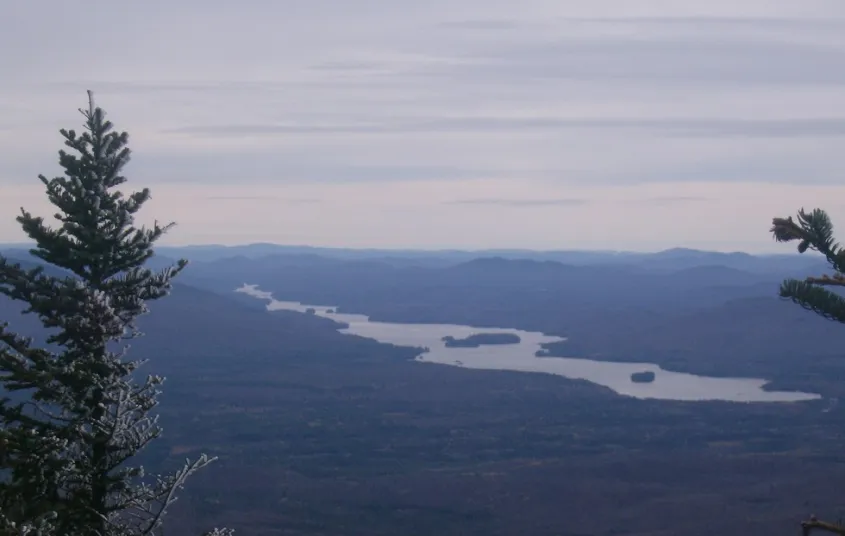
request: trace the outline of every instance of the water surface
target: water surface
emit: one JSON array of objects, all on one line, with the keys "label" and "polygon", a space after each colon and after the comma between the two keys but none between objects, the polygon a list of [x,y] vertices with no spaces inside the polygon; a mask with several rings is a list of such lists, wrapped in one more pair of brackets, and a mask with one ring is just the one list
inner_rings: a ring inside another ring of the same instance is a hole
[{"label": "water surface", "polygon": [[[819,399],[820,395],[808,393],[763,390],[766,380],[749,378],[718,378],[666,371],[652,363],[614,363],[580,358],[536,357],[543,344],[565,340],[560,337],[508,328],[481,328],[449,324],[406,324],[370,321],[365,315],[334,312],[334,307],[318,306],[275,300],[270,292],[261,291],[256,285],[245,285],[236,291],[269,301],[268,310],[286,310],[304,312],[312,308],[316,315],[347,324],[348,328],[339,331],[402,346],[427,347],[429,351],[417,357],[416,361],[477,369],[490,369],[557,374],[572,379],[581,379],[610,388],[618,394],[639,398],[694,401],[715,400],[742,402],[792,402]],[[513,333],[520,337],[521,343],[504,345],[486,345],[475,348],[447,348],[441,338],[448,336],[460,339],[476,333]],[[657,376],[652,383],[635,383],[630,380],[631,373],[651,370]]]}]

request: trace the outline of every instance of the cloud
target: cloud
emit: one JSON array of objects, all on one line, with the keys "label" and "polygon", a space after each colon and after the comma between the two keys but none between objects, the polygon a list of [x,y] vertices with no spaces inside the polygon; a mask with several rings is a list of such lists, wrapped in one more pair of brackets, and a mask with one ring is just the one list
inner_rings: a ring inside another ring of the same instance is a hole
[{"label": "cloud", "polygon": [[490,30],[494,31],[503,30],[513,30],[519,28],[519,24],[513,21],[509,20],[483,19],[466,19],[468,20],[450,21],[444,22],[440,24],[441,27],[454,30]]},{"label": "cloud", "polygon": [[[496,206],[510,208],[526,208],[547,206],[552,207],[578,207],[596,204],[598,200],[593,198],[547,198],[525,199],[493,198],[465,198],[447,202],[448,204],[463,205]],[[606,200],[602,203],[607,208],[611,206],[640,205],[667,206],[681,204],[713,202],[713,198],[695,195],[662,195],[660,196],[650,196],[635,198]]]},{"label": "cloud", "polygon": [[382,69],[384,65],[378,62],[355,60],[336,60],[317,63],[310,66],[310,69],[318,70],[335,71],[372,72],[376,72]]},{"label": "cloud", "polygon": [[383,134],[400,133],[479,132],[524,132],[597,129],[602,130],[639,130],[650,131],[658,135],[680,137],[743,137],[766,138],[845,137],[845,118],[826,117],[821,118],[773,119],[655,118],[629,119],[531,117],[488,117],[447,117],[424,120],[393,120],[380,123],[338,124],[225,124],[177,127],[162,130],[162,134],[181,134],[216,137],[261,136],[280,136],[294,134]]},{"label": "cloud", "polygon": [[[205,196],[233,199],[225,202],[232,218],[224,217],[222,202],[203,200],[194,184],[163,184],[153,188],[153,199],[139,214],[139,223],[177,220],[178,226],[165,238],[168,244],[270,242],[348,247],[419,247],[437,249],[466,248],[579,249],[585,248],[655,250],[676,246],[717,249],[727,251],[739,249],[788,253],[791,249],[772,242],[768,230],[772,217],[793,214],[799,208],[829,207],[833,222],[845,221],[842,205],[830,200],[845,199],[845,186],[781,185],[742,183],[671,183],[619,186],[534,184],[524,185],[504,180],[469,180],[461,181],[422,181],[397,183],[254,185],[248,194],[269,198],[321,198],[321,205],[283,205],[234,199],[244,193],[239,185],[207,184],[202,189]],[[484,199],[527,200],[526,191],[543,192],[533,199],[585,199],[592,203],[509,212],[518,217],[506,218],[501,206],[450,204],[450,200],[475,199],[483,187]],[[21,204],[37,215],[49,216],[53,211],[38,186],[20,187],[0,186],[0,213],[15,214]],[[0,242],[21,242],[24,238],[15,220],[0,217]],[[633,200],[666,199],[671,198],[702,198],[698,201],[647,205]],[[584,221],[590,221],[589,237],[584,234]],[[731,218],[713,216],[730,213]]]},{"label": "cloud", "polygon": [[820,30],[837,31],[845,25],[845,20],[841,16],[807,16],[795,17],[773,16],[728,16],[710,15],[708,16],[630,16],[624,17],[614,16],[592,17],[562,17],[559,22],[574,23],[583,23],[599,25],[654,26],[660,27],[683,26],[704,27],[710,31],[714,29],[728,29],[732,27],[736,27],[760,29],[760,28],[792,31],[809,29],[815,32]]},{"label": "cloud", "polygon": [[226,195],[224,196],[206,196],[202,198],[211,201],[220,201],[224,202],[231,201],[241,201],[258,202],[280,204],[293,204],[297,205],[308,204],[319,204],[322,200],[314,198],[288,198],[276,196],[246,195]]},{"label": "cloud", "polygon": [[692,203],[699,203],[713,200],[710,198],[699,196],[686,196],[680,195],[678,196],[662,196],[650,197],[637,201],[641,204],[662,205],[668,205]]},{"label": "cloud", "polygon": [[398,182],[422,180],[453,180],[491,176],[490,170],[444,165],[430,165],[412,162],[406,165],[396,164],[362,164],[342,159],[336,160],[329,155],[321,158],[317,154],[313,158],[284,154],[261,157],[249,152],[235,151],[204,155],[198,158],[195,154],[163,153],[137,156],[130,165],[132,174],[139,183],[194,183],[199,176],[205,184],[244,184],[247,190],[254,183],[273,184]]},{"label": "cloud", "polygon": [[845,50],[832,44],[792,41],[750,39],[716,34],[682,37],[653,35],[646,38],[635,36],[624,38],[609,35],[600,39],[548,38],[545,42],[517,45],[490,46],[488,50],[465,54],[461,65],[433,65],[424,68],[429,76],[443,79],[456,77],[460,80],[472,80],[477,83],[508,77],[522,84],[556,80],[584,81],[650,86],[714,87],[839,86],[845,84]]},{"label": "cloud", "polygon": [[[127,170],[131,187],[149,186],[168,209],[186,211],[187,234],[199,240],[219,234],[303,243],[375,243],[406,240],[406,245],[433,244],[463,237],[476,243],[557,244],[543,229],[561,229],[589,211],[609,221],[592,239],[608,246],[684,239],[767,240],[763,203],[789,213],[796,198],[828,199],[844,175],[845,95],[845,2],[834,0],[671,1],[659,0],[428,0],[341,0],[271,2],[218,0],[119,4],[96,0],[96,9],[81,11],[60,0],[21,1],[0,19],[0,48],[19,52],[0,56],[0,72],[13,73],[0,89],[0,187],[11,209],[24,202],[14,197],[17,187],[41,188],[35,176],[57,172],[58,128],[78,128],[86,89],[92,89],[118,129],[129,131],[133,159]],[[684,221],[654,238],[653,225],[640,231],[623,223],[642,218],[643,208]],[[700,215],[729,205],[738,215],[743,202],[757,211],[714,231]],[[499,222],[502,207],[543,207],[514,222]],[[99,30],[65,39],[65,28],[93,25]],[[766,199],[733,197],[739,190],[766,192]],[[128,43],[118,48],[101,46],[108,42]],[[473,223],[462,217],[472,205]],[[355,225],[334,223],[334,214]]]},{"label": "cloud", "polygon": [[549,199],[502,199],[480,198],[468,198],[451,201],[450,204],[465,205],[496,206],[502,207],[521,208],[548,206],[578,206],[590,203],[590,200],[584,199],[565,198]]}]

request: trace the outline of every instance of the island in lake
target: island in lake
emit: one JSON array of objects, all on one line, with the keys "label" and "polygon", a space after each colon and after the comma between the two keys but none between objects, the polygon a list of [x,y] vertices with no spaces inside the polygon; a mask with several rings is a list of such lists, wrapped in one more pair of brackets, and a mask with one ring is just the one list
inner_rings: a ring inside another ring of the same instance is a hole
[{"label": "island in lake", "polygon": [[476,348],[485,345],[497,345],[518,344],[522,341],[518,335],[511,333],[481,333],[474,334],[462,339],[457,339],[451,336],[447,336],[442,338],[447,348]]},{"label": "island in lake", "polygon": [[642,372],[638,372],[631,374],[631,381],[635,383],[652,383],[655,379],[655,373],[651,371],[644,371]]}]

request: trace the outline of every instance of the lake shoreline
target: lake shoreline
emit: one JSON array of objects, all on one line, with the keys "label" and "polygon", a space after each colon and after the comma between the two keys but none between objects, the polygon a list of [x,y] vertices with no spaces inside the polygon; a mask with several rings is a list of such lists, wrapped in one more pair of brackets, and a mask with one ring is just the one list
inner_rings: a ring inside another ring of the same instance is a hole
[{"label": "lake shoreline", "polygon": [[[634,365],[643,364],[643,360],[631,359],[627,359],[622,357],[610,356],[595,356],[580,358],[559,351],[550,353],[546,353],[546,347],[535,355],[538,359],[553,358],[567,358],[584,359],[601,362],[610,363]],[[664,365],[654,363],[663,371],[684,374],[689,374],[711,378],[731,379],[741,377],[726,371],[719,370],[708,372],[706,375],[679,369],[668,367],[664,368]],[[774,379],[770,380],[762,379],[766,382],[759,387],[766,392],[780,392],[784,391],[797,392],[801,392],[798,388],[786,381],[781,379]],[[820,394],[818,399],[824,398]]]},{"label": "lake shoreline", "polygon": [[[823,397],[814,393],[772,390],[772,382],[764,379],[697,375],[667,370],[654,363],[626,361],[618,361],[549,355],[546,346],[566,341],[564,337],[555,336],[509,328],[482,327],[447,324],[427,324],[373,321],[366,315],[341,312],[333,305],[321,306],[276,300],[270,292],[261,290],[255,285],[245,284],[235,291],[268,301],[268,310],[289,310],[304,313],[313,308],[313,314],[339,323],[339,332],[375,339],[379,342],[401,346],[429,349],[415,358],[417,362],[439,364],[466,368],[554,374],[576,380],[583,380],[609,388],[618,395],[636,398],[682,401],[723,401],[748,403],[817,401]],[[519,336],[522,342],[518,344],[446,348],[443,337],[463,338],[479,333],[505,333]],[[654,382],[644,383],[630,382],[631,372],[653,371],[656,377]]]}]

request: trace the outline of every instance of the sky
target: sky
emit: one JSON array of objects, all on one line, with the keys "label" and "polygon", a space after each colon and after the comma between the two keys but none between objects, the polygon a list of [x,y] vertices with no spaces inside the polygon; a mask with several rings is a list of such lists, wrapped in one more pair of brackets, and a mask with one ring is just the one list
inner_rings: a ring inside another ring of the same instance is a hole
[{"label": "sky", "polygon": [[153,196],[139,222],[177,221],[164,244],[272,242],[301,245],[400,248],[487,248],[656,250],[678,246],[725,251],[789,252],[792,246],[773,242],[768,230],[772,218],[820,206],[845,226],[845,3],[841,0],[260,0],[199,0],[124,2],[97,0],[3,0],[0,20],[0,243],[25,239],[13,218],[21,207],[47,217],[52,214],[37,174],[57,175],[58,128],[80,128],[88,88],[119,130],[128,130],[133,157],[125,171],[128,189],[151,188]]}]

